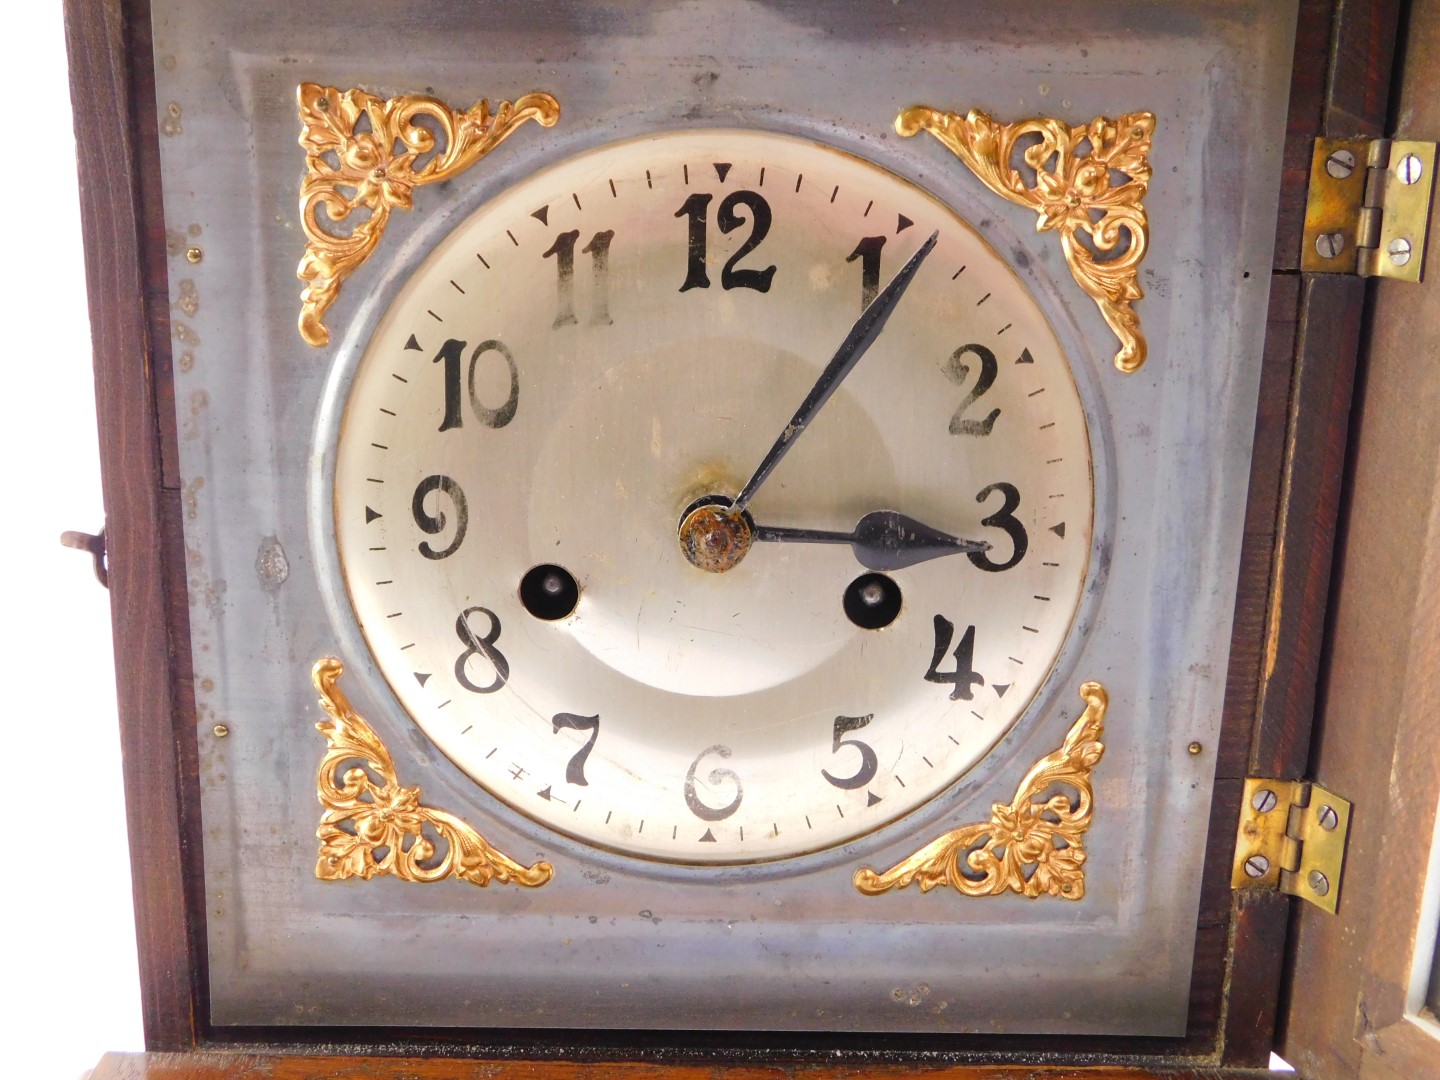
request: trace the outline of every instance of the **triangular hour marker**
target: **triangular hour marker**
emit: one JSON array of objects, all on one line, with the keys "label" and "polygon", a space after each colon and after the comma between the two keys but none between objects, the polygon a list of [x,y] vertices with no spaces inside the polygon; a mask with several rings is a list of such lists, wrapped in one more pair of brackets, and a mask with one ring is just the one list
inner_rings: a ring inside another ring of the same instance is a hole
[{"label": "triangular hour marker", "polygon": [[412,334],[404,347],[406,350],[419,351],[423,351],[422,347],[419,343],[415,335]]},{"label": "triangular hour marker", "polygon": [[414,676],[421,687],[424,687],[428,679],[431,677],[430,673],[413,672]]},{"label": "triangular hour marker", "polygon": [[381,513],[375,511],[371,508],[367,506],[365,509],[365,515],[366,525],[383,516]]},{"label": "triangular hour marker", "polygon": [[992,683],[992,689],[994,689],[998,697],[1003,697],[1012,684],[1000,684]]},{"label": "triangular hour marker", "polygon": [[1065,533],[1065,523],[1063,523],[1050,527],[1050,531],[1057,535],[1057,536],[1064,539]]},{"label": "triangular hour marker", "polygon": [[535,211],[530,215],[540,221],[542,225],[548,225],[548,205],[542,207]]},{"label": "triangular hour marker", "polygon": [[896,232],[898,233],[914,224],[912,220],[902,214],[899,214]]},{"label": "triangular hour marker", "polygon": [[540,797],[548,801],[550,801],[552,797],[552,789],[550,785],[537,793]]},{"label": "triangular hour marker", "polygon": [[713,165],[720,181],[724,182],[728,173],[731,168],[731,163],[714,163]]},{"label": "triangular hour marker", "polygon": [[1016,361],[1017,364],[1033,364],[1034,360],[1027,347],[1022,352],[1020,356]]},{"label": "triangular hour marker", "polygon": [[873,792],[867,792],[867,807],[874,806],[883,800],[880,797],[876,796]]},{"label": "triangular hour marker", "polygon": [[707,828],[706,832],[702,836],[698,842],[709,842],[713,843],[717,842],[711,830]]}]

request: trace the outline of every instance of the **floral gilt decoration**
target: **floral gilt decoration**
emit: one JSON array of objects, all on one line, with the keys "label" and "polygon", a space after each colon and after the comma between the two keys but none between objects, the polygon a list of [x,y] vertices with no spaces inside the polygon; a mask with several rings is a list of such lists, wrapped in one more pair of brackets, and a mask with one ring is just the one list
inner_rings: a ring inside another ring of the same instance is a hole
[{"label": "floral gilt decoration", "polygon": [[[1146,357],[1146,343],[1133,305],[1144,296],[1137,273],[1148,246],[1148,221],[1143,204],[1152,172],[1148,159],[1156,120],[1151,112],[1128,113],[1117,118],[1099,117],[1076,127],[1052,118],[1033,118],[1003,125],[977,109],[965,115],[917,106],[906,109],[895,121],[896,131],[905,137],[927,130],[963,161],[995,194],[1038,213],[1037,231],[1058,231],[1065,258],[1077,283],[1090,295],[1121,344],[1113,362],[1123,373],[1139,370]],[[1034,185],[1012,163],[1018,145],[1023,162],[1035,173]]]},{"label": "floral gilt decoration", "polygon": [[1105,751],[1101,739],[1108,698],[1101,684],[1086,681],[1079,690],[1087,708],[1070,729],[1061,748],[1038,761],[1021,781],[1011,804],[995,803],[988,822],[963,826],[945,834],[882,874],[865,867],[854,874],[854,885],[862,894],[875,895],[918,882],[923,893],[944,885],[970,896],[997,896],[1011,891],[1031,899],[1044,895],[1079,901],[1084,895],[1086,853],[1082,843],[1094,810],[1091,774]]},{"label": "floral gilt decoration", "polygon": [[[296,273],[305,284],[298,330],[306,343],[318,347],[327,344],[331,335],[323,320],[347,277],[370,257],[384,232],[392,208],[411,209],[414,187],[449,179],[480,159],[529,119],[549,128],[559,119],[559,103],[547,93],[530,93],[492,109],[485,99],[461,113],[430,96],[411,95],[382,99],[362,91],[301,83],[297,95],[302,130],[298,140],[306,155],[307,172],[300,189],[300,213],[308,246]],[[436,131],[444,138],[437,150]]]},{"label": "floral gilt decoration", "polygon": [[449,813],[421,805],[419,788],[399,786],[390,754],[372,728],[353,710],[337,683],[344,667],[339,660],[324,657],[312,667],[312,680],[329,720],[316,724],[329,744],[318,771],[317,792],[324,811],[316,834],[321,842],[315,876],[325,881],[391,875],[407,881],[426,883],[452,877],[484,887],[492,881],[536,888],[551,880],[553,867],[545,861],[526,868],[495,849],[469,825]]}]

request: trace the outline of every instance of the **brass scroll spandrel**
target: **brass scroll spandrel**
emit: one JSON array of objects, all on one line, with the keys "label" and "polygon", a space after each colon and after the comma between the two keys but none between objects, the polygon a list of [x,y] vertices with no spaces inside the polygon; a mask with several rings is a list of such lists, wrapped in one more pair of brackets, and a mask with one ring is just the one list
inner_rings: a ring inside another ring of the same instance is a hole
[{"label": "brass scroll spandrel", "polygon": [[[410,882],[428,883],[452,877],[484,887],[493,881],[536,888],[550,881],[554,868],[546,861],[525,868],[494,848],[474,828],[447,812],[421,805],[419,788],[399,786],[392,757],[374,730],[355,712],[337,684],[344,667],[338,659],[324,657],[312,667],[312,680],[329,720],[316,724],[329,745],[318,770],[317,793],[324,810],[316,835],[321,841],[315,876],[325,881],[391,875]],[[440,841],[439,855],[436,844],[427,832]]]},{"label": "brass scroll spandrel", "polygon": [[1031,899],[1046,895],[1075,901],[1084,897],[1086,853],[1082,841],[1091,821],[1093,807],[1092,772],[1105,751],[1101,740],[1108,697],[1100,683],[1086,682],[1079,689],[1087,707],[1070,729],[1061,747],[1034,764],[1022,780],[1010,804],[993,803],[989,821],[966,825],[946,833],[883,873],[865,867],[856,872],[853,881],[858,892],[873,896],[918,882],[922,893],[946,885],[968,896],[997,896],[1011,891]]},{"label": "brass scroll spandrel", "polygon": [[[1144,297],[1137,271],[1148,249],[1149,229],[1143,202],[1152,173],[1148,158],[1156,122],[1152,112],[1127,113],[1114,120],[1103,116],[1076,127],[1055,119],[1038,117],[1003,125],[977,109],[964,115],[916,105],[903,111],[895,121],[895,130],[904,137],[927,130],[956,155],[993,193],[1038,213],[1037,231],[1058,231],[1064,256],[1077,283],[1094,301],[1121,344],[1113,362],[1121,372],[1134,372],[1144,364],[1148,347],[1133,305]],[[1016,150],[1035,175],[1033,187],[1013,163]]]},{"label": "brass scroll spandrel", "polygon": [[[404,95],[384,100],[360,90],[301,83],[297,93],[302,130],[298,140],[306,155],[307,173],[301,185],[299,205],[307,246],[296,273],[304,283],[298,331],[307,343],[319,348],[331,339],[323,320],[347,277],[370,257],[381,239],[392,208],[411,209],[414,187],[449,179],[478,161],[528,119],[550,128],[559,118],[559,103],[548,93],[530,93],[492,109],[485,99],[462,113],[427,95]],[[435,128],[444,140],[438,151]],[[364,215],[350,225],[349,218],[358,212]]]}]

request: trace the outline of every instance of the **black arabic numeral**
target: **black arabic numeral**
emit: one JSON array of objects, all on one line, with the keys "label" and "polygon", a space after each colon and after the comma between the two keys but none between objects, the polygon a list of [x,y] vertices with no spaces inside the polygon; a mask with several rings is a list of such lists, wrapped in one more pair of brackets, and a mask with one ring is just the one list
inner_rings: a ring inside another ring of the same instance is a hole
[{"label": "black arabic numeral", "polygon": [[948,650],[954,633],[954,625],[938,613],[934,618],[935,648],[929,668],[924,677],[927,681],[953,684],[950,700],[973,700],[973,687],[985,685],[985,679],[973,669],[973,658],[975,631],[974,624],[968,627],[954,651],[955,670],[947,673],[939,672],[938,666]]},{"label": "black arabic numeral", "polygon": [[1022,524],[1013,514],[1020,504],[1020,496],[1016,486],[1001,482],[989,485],[976,495],[976,501],[983,503],[993,491],[1001,491],[1004,500],[1001,509],[988,517],[982,519],[983,526],[1000,528],[1007,534],[1013,544],[1012,556],[1004,563],[991,562],[988,552],[968,552],[967,556],[977,568],[990,572],[998,572],[1012,568],[1022,560],[1028,549],[1028,536]]},{"label": "black arabic numeral", "polygon": [[426,497],[436,492],[442,493],[451,499],[456,517],[455,532],[451,543],[445,548],[437,550],[424,540],[418,546],[419,553],[427,559],[436,560],[447,558],[459,548],[464,539],[468,526],[468,510],[465,496],[459,484],[450,477],[436,474],[426,477],[417,485],[412,500],[412,515],[418,527],[427,534],[435,536],[445,531],[448,521],[445,511],[438,503],[434,515],[427,512],[424,505]]},{"label": "black arabic numeral", "polygon": [[551,327],[556,328],[577,323],[574,311],[574,253],[580,230],[571,230],[558,234],[549,249],[542,253],[543,258],[555,257],[557,264],[557,313]]},{"label": "black arabic numeral", "polygon": [[594,234],[588,244],[582,250],[582,254],[591,254],[593,271],[593,288],[590,325],[610,325],[612,321],[609,311],[608,260],[610,245],[614,235],[614,230],[604,230]]},{"label": "black arabic numeral", "polygon": [[[772,213],[767,201],[755,191],[742,190],[728,194],[717,209],[717,225],[722,234],[728,234],[749,222],[752,226],[749,236],[726,262],[722,270],[721,283],[723,289],[748,288],[764,293],[769,291],[776,269],[774,265],[762,270],[737,268],[738,262],[761,244],[771,227]],[[710,283],[706,270],[707,242],[707,211],[713,195],[708,193],[695,193],[690,196],[675,214],[675,218],[688,217],[687,275],[679,291],[683,292],[695,288],[708,288]],[[749,209],[749,216],[737,212],[737,206]]]},{"label": "black arabic numeral", "polygon": [[731,781],[735,786],[735,796],[729,804],[719,808],[711,808],[701,802],[696,792],[696,774],[702,760],[712,753],[727,759],[733,754],[729,747],[717,744],[703,751],[690,766],[686,774],[683,791],[686,804],[693,814],[705,821],[718,821],[733,815],[740,805],[743,797],[743,788],[737,773],[727,768],[715,768],[707,775],[707,782],[712,786]]},{"label": "black arabic numeral", "polygon": [[[456,620],[455,629],[460,642],[468,647],[456,658],[454,669],[456,679],[465,689],[478,694],[494,693],[503,687],[508,679],[510,670],[508,661],[495,645],[501,633],[501,623],[497,616],[487,608],[474,606],[464,610]],[[477,685],[467,674],[467,662],[476,655],[483,656],[495,670],[495,679],[486,686]],[[477,636],[469,624],[469,618],[476,613],[484,614],[491,623],[485,636]]]},{"label": "black arabic numeral", "polygon": [[878,294],[881,259],[881,251],[888,238],[883,235],[862,238],[852,253],[846,258],[846,262],[852,262],[858,258],[861,260],[861,310],[866,309]]},{"label": "black arabic numeral", "polygon": [[852,746],[861,753],[859,769],[849,777],[838,777],[825,770],[821,770],[822,777],[832,785],[840,789],[851,790],[863,787],[873,779],[878,769],[878,758],[873,748],[864,742],[853,738],[844,738],[845,733],[865,728],[873,718],[873,713],[862,717],[836,716],[833,728],[832,753],[838,753],[844,746]]},{"label": "black arabic numeral", "polygon": [[973,387],[952,416],[949,425],[950,434],[983,436],[990,434],[1001,410],[995,407],[984,419],[963,419],[963,413],[991,388],[998,374],[998,362],[993,352],[980,344],[967,344],[956,350],[941,368],[947,377],[958,386],[963,386],[970,374],[970,368],[962,362],[962,357],[970,352],[980,359],[980,371]]},{"label": "black arabic numeral", "polygon": [[[557,314],[551,326],[556,329],[577,323],[575,312],[574,254],[579,235],[579,230],[571,230],[557,235],[550,248],[541,255],[545,258],[555,256],[557,264]],[[614,230],[605,230],[594,234],[581,253],[592,255],[593,288],[590,325],[608,325],[612,322],[608,308],[608,257],[610,244],[614,236]]]},{"label": "black arabic numeral", "polygon": [[563,729],[592,732],[589,737],[578,751],[571,757],[566,770],[566,779],[568,783],[580,786],[589,786],[583,770],[598,737],[599,723],[599,715],[586,717],[567,713],[558,713],[552,719],[553,733],[558,733]]},{"label": "black arabic numeral", "polygon": [[707,193],[695,193],[688,198],[674,216],[678,218],[689,215],[687,276],[679,291],[683,292],[695,288],[708,288],[710,284],[706,271],[707,209],[714,195]]},{"label": "black arabic numeral", "polygon": [[[723,289],[748,288],[764,293],[769,291],[776,268],[774,264],[763,270],[737,269],[735,264],[760,245],[771,227],[772,213],[766,200],[756,192],[744,190],[731,193],[721,203],[717,213],[717,224],[721,232],[727,234],[752,220],[752,228],[748,238],[723,266],[721,284]],[[742,205],[751,211],[751,218],[736,214],[735,208]]]},{"label": "black arabic numeral", "polygon": [[448,339],[442,346],[432,362],[438,363],[443,362],[444,400],[444,416],[438,430],[442,432],[450,429],[462,427],[460,369],[462,354],[466,342],[455,339]]},{"label": "black arabic numeral", "polygon": [[[503,428],[514,418],[518,405],[518,372],[514,358],[509,349],[501,341],[490,339],[479,344],[472,353],[468,367],[467,388],[472,410],[481,425],[495,429]],[[467,343],[456,339],[448,339],[432,361],[443,364],[445,414],[438,430],[443,431],[463,427],[460,393],[460,370],[462,353]],[[506,401],[499,408],[490,408],[480,401],[476,392],[476,370],[481,357],[488,351],[498,352],[504,360],[508,370],[510,385]]]}]

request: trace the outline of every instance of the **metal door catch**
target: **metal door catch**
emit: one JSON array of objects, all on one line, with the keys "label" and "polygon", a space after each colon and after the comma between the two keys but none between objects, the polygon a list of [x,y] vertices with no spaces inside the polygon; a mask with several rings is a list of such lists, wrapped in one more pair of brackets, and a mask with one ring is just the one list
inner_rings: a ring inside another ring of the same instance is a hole
[{"label": "metal door catch", "polygon": [[1301,271],[1376,276],[1415,282],[1421,281],[1436,163],[1437,144],[1410,140],[1316,139],[1313,150],[1301,255]]}]

